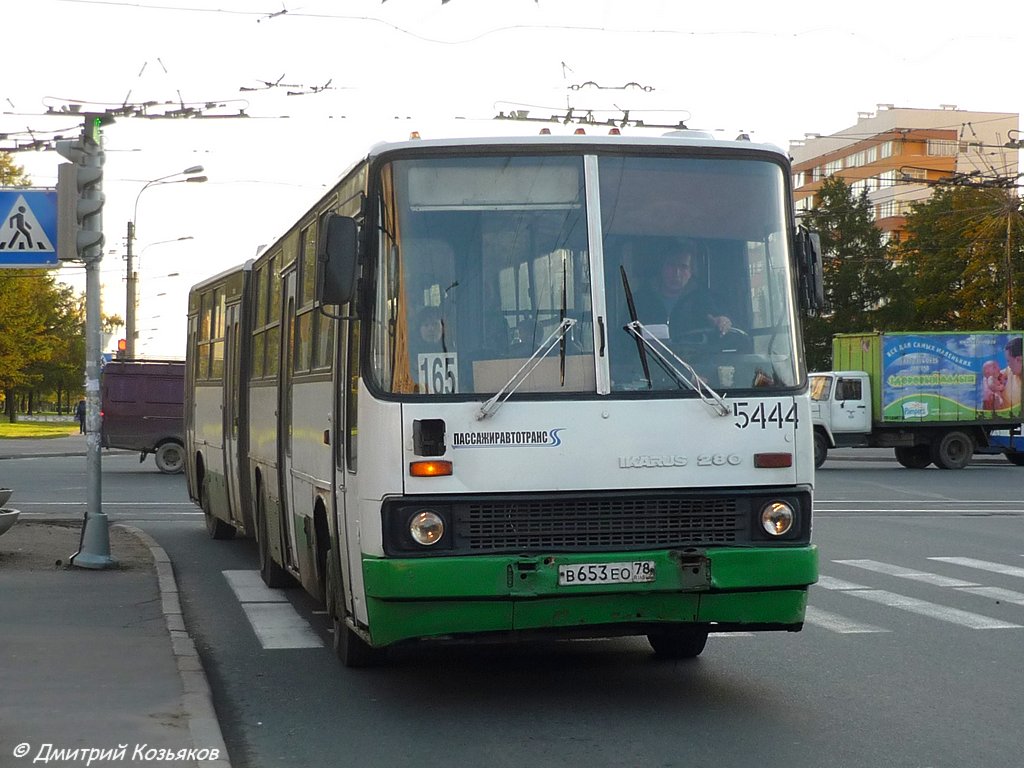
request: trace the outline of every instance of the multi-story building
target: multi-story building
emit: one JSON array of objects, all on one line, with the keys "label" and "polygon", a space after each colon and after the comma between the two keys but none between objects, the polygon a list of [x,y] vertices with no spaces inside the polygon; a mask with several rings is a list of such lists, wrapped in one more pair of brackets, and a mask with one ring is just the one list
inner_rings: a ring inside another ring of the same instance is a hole
[{"label": "multi-story building", "polygon": [[857,195],[866,189],[876,224],[891,239],[898,239],[912,204],[928,198],[936,181],[956,176],[981,181],[1003,179],[1015,180],[1018,172],[1019,114],[961,110],[950,104],[937,109],[897,108],[890,104],[879,104],[875,113],[861,112],[855,125],[828,136],[808,133],[803,140],[791,142],[789,149],[793,162],[795,202],[798,211],[813,209],[817,203],[816,195],[825,179],[833,175],[841,176]]}]

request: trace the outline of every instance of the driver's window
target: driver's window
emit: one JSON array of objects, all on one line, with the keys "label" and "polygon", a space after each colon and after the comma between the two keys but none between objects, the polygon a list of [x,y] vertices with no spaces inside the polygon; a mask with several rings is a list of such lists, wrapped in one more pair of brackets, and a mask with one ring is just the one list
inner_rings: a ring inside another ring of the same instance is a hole
[{"label": "driver's window", "polygon": [[790,324],[788,250],[781,233],[785,232],[784,178],[779,168],[770,163],[676,156],[672,157],[600,157],[599,174],[610,375],[612,391],[664,391],[695,397],[694,388],[685,381],[695,375],[713,387],[727,389],[779,388],[796,386],[798,358],[793,354],[793,331]]},{"label": "driver's window", "polygon": [[860,400],[862,396],[862,382],[859,380],[849,380],[843,379],[838,382],[837,387],[837,399],[842,400]]}]

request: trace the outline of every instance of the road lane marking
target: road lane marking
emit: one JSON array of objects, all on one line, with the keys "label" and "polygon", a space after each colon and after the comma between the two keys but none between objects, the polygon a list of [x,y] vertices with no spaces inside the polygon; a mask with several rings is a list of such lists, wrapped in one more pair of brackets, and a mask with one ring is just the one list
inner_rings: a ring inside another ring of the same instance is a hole
[{"label": "road lane marking", "polygon": [[887,633],[891,631],[873,625],[860,623],[832,613],[807,605],[805,613],[805,624],[810,624],[836,633],[848,634]]},{"label": "road lane marking", "polygon": [[855,590],[862,590],[870,588],[864,585],[857,584],[832,577],[823,575],[819,575],[818,580],[814,586],[819,586],[825,589],[838,591]]},{"label": "road lane marking", "polygon": [[896,608],[927,617],[975,629],[999,629],[1022,628],[1020,625],[1002,621],[978,614],[944,606],[882,590],[867,589],[849,591],[845,593],[887,606]]},{"label": "road lane marking", "polygon": [[243,603],[242,606],[263,648],[269,650],[308,648],[322,647],[323,643],[308,624],[289,603]]},{"label": "road lane marking", "polygon": [[[1021,628],[1020,625],[1001,621],[982,615],[944,606],[882,590],[873,589],[866,586],[820,574],[817,585],[825,589],[852,595],[877,603],[975,629],[988,629]],[[981,587],[975,584],[966,583],[965,587],[958,587],[956,591],[961,591],[1014,603],[1024,604],[1024,595],[996,588]],[[813,616],[812,607],[808,606],[809,615]],[[812,618],[808,618],[809,623],[816,623]]]},{"label": "road lane marking", "polygon": [[961,591],[1003,602],[1024,606],[1024,594],[1003,588],[995,587],[978,587],[974,588],[966,588]]},{"label": "road lane marking", "polygon": [[970,558],[962,557],[930,557],[928,559],[962,566],[995,573],[1003,575],[1007,575],[1024,578],[1024,568]]},{"label": "road lane marking", "polygon": [[256,602],[260,603],[277,602],[287,602],[286,596],[279,590],[273,590],[265,584],[257,571],[241,570],[226,570],[222,572],[238,599],[242,603]]},{"label": "road lane marking", "polygon": [[976,583],[960,580],[936,574],[919,571],[868,559],[860,559],[858,560],[833,560],[832,562],[859,568],[891,576],[943,587],[969,587],[980,586]]},{"label": "road lane marking", "polygon": [[266,587],[257,571],[235,570],[224,570],[223,575],[239,601],[262,647],[269,650],[323,647],[323,642],[320,638],[281,593]]}]

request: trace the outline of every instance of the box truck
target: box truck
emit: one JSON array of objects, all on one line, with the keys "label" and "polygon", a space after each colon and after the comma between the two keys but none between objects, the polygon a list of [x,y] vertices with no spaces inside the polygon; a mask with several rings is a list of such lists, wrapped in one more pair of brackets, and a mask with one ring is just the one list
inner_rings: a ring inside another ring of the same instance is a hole
[{"label": "box truck", "polygon": [[993,452],[1001,447],[989,437],[993,431],[1019,430],[1021,423],[1022,332],[1005,332],[947,333],[909,332],[842,334],[833,337],[833,371],[810,374],[816,467],[822,465],[832,447],[893,447],[897,461],[906,468],[924,468],[932,464],[945,469],[964,468],[977,449]]},{"label": "box truck", "polygon": [[101,400],[101,445],[106,448],[126,449],[140,452],[140,463],[150,453],[154,454],[156,466],[162,473],[175,474],[184,471],[184,429],[183,424],[184,362],[163,360],[115,360],[105,363],[101,376],[100,394]]}]

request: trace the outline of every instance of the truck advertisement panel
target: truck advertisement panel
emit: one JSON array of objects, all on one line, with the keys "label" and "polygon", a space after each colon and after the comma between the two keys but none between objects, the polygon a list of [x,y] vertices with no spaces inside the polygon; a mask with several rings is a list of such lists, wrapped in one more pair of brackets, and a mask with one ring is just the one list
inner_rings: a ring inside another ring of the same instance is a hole
[{"label": "truck advertisement panel", "polygon": [[908,334],[882,336],[882,419],[886,422],[942,422],[1019,419],[1021,414],[1022,338],[1021,333],[997,333],[961,334]]}]

